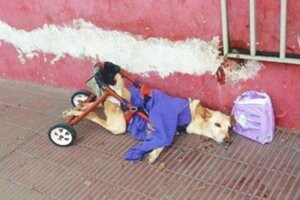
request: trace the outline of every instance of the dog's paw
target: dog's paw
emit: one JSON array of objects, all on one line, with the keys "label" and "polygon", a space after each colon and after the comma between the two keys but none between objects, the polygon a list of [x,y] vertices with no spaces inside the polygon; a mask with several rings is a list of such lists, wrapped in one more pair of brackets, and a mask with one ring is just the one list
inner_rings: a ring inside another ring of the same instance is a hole
[{"label": "dog's paw", "polygon": [[165,147],[160,147],[158,148],[157,148],[153,150],[148,154],[146,158],[148,163],[151,164],[153,164],[157,159],[164,148]]},{"label": "dog's paw", "polygon": [[79,99],[78,104],[74,109],[77,111],[85,111],[87,109],[88,105],[82,101],[80,100]]},{"label": "dog's paw", "polygon": [[78,105],[79,106],[74,107],[74,110],[79,111],[84,111],[83,107],[82,107]]},{"label": "dog's paw", "polygon": [[83,106],[84,105],[84,101],[80,100],[78,100],[78,104],[79,106]]},{"label": "dog's paw", "polygon": [[146,158],[148,163],[151,164],[152,164],[156,161],[160,154],[160,151],[154,150],[152,151],[148,154]]},{"label": "dog's paw", "polygon": [[70,112],[71,109],[67,109],[69,110],[64,110],[66,111],[62,112],[62,117],[65,118],[72,116],[70,114],[71,110]]},{"label": "dog's paw", "polygon": [[69,109],[67,110],[62,113],[62,117],[65,118],[71,117],[74,116],[78,116],[82,113],[81,112],[74,109]]},{"label": "dog's paw", "polygon": [[156,160],[158,156],[153,155],[155,154],[149,153],[146,158],[146,159],[149,164],[153,164]]}]

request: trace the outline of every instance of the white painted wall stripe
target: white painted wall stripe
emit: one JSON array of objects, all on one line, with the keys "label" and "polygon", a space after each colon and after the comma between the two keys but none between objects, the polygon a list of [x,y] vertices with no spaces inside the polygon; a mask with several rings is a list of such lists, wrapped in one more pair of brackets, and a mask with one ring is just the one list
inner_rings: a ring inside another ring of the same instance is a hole
[{"label": "white painted wall stripe", "polygon": [[[19,53],[19,59],[22,63],[29,59],[40,55],[40,53],[53,54],[57,57],[50,62],[53,63],[67,55],[75,58],[86,59],[99,59],[103,61],[110,61],[120,65],[130,72],[145,75],[149,72],[153,71],[158,73],[161,77],[165,77],[175,72],[179,72],[194,75],[200,75],[206,72],[215,73],[223,59],[219,54],[218,50],[219,38],[215,37],[209,42],[198,39],[189,39],[182,41],[171,41],[167,39],[153,38],[145,39],[140,36],[135,36],[125,32],[104,30],[89,22],[85,22],[82,18],[61,26],[46,24],[31,31],[27,31],[15,28],[0,20],[0,42],[4,41],[13,45]],[[249,76],[253,76],[256,74],[250,73],[238,75],[237,79],[245,79]],[[258,72],[260,67],[251,62],[255,68],[253,72]]]},{"label": "white painted wall stripe", "polygon": [[146,73],[150,71],[154,71],[158,72],[160,76],[164,77],[174,72],[180,72],[190,74],[201,74],[205,72],[215,72],[221,61],[218,57],[218,39],[216,36],[211,42],[206,42],[199,39],[188,39],[184,41],[173,42],[166,39],[150,38],[146,40],[139,36],[134,36],[128,33],[104,30],[89,22],[79,19],[63,26],[45,24],[43,27],[35,29],[29,32],[11,27],[6,23],[0,20],[0,40],[10,43],[16,47],[20,53],[27,58],[31,58],[38,55],[38,53],[46,53],[53,54],[57,56],[56,60],[64,57],[64,55],[69,55],[76,58],[90,58],[105,60],[114,62],[124,67],[131,72],[136,73]]}]

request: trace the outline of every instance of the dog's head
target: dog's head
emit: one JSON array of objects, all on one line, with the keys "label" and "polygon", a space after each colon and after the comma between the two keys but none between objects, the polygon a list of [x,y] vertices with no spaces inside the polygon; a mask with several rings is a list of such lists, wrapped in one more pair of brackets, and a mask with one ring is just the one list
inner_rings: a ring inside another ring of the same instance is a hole
[{"label": "dog's head", "polygon": [[204,107],[201,105],[199,105],[197,111],[198,113],[201,117],[203,121],[202,125],[203,131],[203,135],[210,138],[214,139],[216,142],[220,143],[231,142],[231,139],[229,133],[231,131],[232,127],[233,126],[231,117],[223,113],[218,111],[214,111]]}]

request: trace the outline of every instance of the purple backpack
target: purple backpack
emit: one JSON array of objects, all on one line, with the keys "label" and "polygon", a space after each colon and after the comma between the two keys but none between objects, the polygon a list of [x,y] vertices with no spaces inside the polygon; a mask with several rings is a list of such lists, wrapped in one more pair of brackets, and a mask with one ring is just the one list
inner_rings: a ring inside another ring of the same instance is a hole
[{"label": "purple backpack", "polygon": [[235,124],[233,130],[237,133],[251,139],[263,144],[271,142],[273,138],[275,127],[274,116],[271,101],[268,95],[264,93],[253,91],[248,91],[239,96],[235,101],[232,113],[235,119]]}]

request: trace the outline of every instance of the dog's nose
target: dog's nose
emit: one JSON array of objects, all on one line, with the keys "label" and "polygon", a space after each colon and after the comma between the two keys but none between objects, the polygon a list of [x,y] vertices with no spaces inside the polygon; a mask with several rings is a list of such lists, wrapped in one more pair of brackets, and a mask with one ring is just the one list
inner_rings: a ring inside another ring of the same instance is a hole
[{"label": "dog's nose", "polygon": [[224,143],[227,144],[231,144],[232,142],[232,138],[230,137],[225,137],[224,139]]}]

